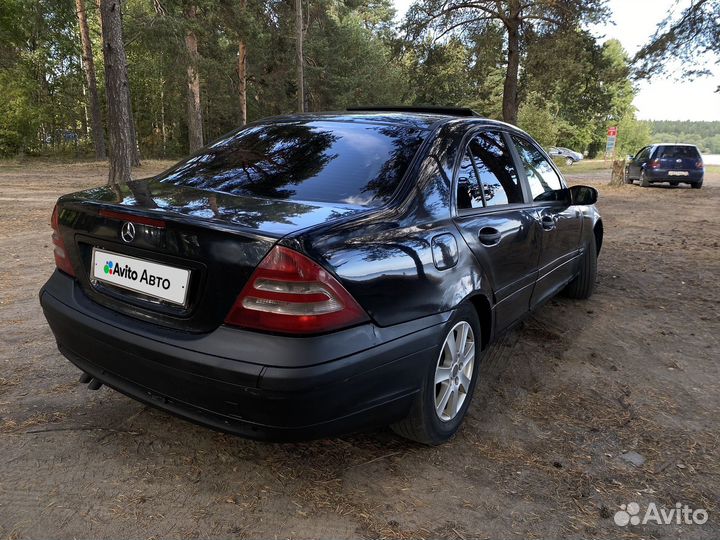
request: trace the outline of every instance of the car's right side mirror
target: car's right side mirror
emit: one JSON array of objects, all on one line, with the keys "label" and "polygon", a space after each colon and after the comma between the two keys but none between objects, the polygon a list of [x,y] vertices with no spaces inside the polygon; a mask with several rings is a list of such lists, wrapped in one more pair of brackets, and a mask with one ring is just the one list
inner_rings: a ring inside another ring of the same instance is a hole
[{"label": "car's right side mirror", "polygon": [[572,205],[592,205],[596,203],[598,199],[598,193],[596,189],[589,186],[577,185],[569,188],[571,196]]}]

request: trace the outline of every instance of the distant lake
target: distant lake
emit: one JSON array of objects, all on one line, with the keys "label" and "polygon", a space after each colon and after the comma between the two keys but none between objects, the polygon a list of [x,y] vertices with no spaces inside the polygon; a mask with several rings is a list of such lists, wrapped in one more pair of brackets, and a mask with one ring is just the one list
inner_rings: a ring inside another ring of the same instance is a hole
[{"label": "distant lake", "polygon": [[720,165],[720,154],[703,154],[702,156],[704,164],[709,165]]}]

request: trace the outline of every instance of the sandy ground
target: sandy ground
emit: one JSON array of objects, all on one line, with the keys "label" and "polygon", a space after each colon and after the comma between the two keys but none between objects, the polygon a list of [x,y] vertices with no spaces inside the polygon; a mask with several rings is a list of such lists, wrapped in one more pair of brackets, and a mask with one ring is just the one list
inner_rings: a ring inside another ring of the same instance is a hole
[{"label": "sandy ground", "polygon": [[[708,175],[703,190],[607,186],[606,173],[568,174],[571,182],[591,183],[600,190],[606,232],[596,295],[588,302],[555,299],[487,352],[469,417],[456,438],[442,447],[427,448],[398,439],[388,430],[302,444],[264,444],[216,433],[146,407],[106,388],[94,393],[77,383],[79,372],[58,353],[37,301],[37,292],[52,270],[49,219],[54,199],[61,194],[104,182],[104,164],[0,163],[0,538],[352,537],[534,538],[538,537],[645,538],[720,538],[720,397],[719,388],[720,277],[720,175]],[[710,512],[705,525],[615,526],[612,515],[628,502],[671,507],[678,502]],[[646,460],[636,467],[619,456],[633,450]],[[149,161],[140,172],[148,175],[168,165]]]}]

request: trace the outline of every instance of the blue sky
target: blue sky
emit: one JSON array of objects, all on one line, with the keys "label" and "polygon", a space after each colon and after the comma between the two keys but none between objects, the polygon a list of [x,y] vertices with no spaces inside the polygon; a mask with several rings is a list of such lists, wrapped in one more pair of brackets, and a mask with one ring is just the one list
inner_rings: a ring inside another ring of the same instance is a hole
[{"label": "blue sky", "polygon": [[[700,78],[693,81],[681,81],[672,75],[639,84],[634,104],[638,110],[637,116],[642,119],[673,120],[720,120],[720,93],[715,93],[715,89],[720,85],[717,68],[715,76]],[[609,0],[608,4],[612,12],[612,21],[592,28],[593,33],[599,37],[618,39],[632,56],[654,32],[657,24],[672,10],[679,14],[683,6],[687,6],[690,0]],[[393,0],[400,18],[404,14],[412,0]],[[680,74],[680,66],[676,66],[675,73]]]}]

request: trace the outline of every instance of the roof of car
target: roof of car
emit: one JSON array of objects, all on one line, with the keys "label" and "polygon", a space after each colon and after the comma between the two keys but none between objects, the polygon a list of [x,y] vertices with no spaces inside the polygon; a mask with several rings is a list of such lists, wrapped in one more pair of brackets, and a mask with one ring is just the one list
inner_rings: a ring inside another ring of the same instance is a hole
[{"label": "roof of car", "polygon": [[432,106],[416,106],[394,105],[392,106],[362,106],[348,107],[346,111],[355,112],[394,112],[417,113],[435,114],[462,117],[478,117],[482,116],[470,108],[460,107]]},{"label": "roof of car", "polygon": [[516,126],[483,117],[472,111],[473,114],[453,114],[455,110],[465,111],[465,109],[434,107],[381,107],[377,108],[364,108],[355,110],[302,113],[298,113],[261,119],[257,122],[292,122],[301,120],[310,121],[323,121],[385,123],[395,125],[403,125],[420,129],[429,129],[439,123],[451,121],[467,121],[475,123],[519,130]]},{"label": "roof of car", "polygon": [[661,143],[656,143],[651,146],[682,146],[693,147],[697,148],[697,145],[692,144],[688,143],[670,143],[665,142]]}]

